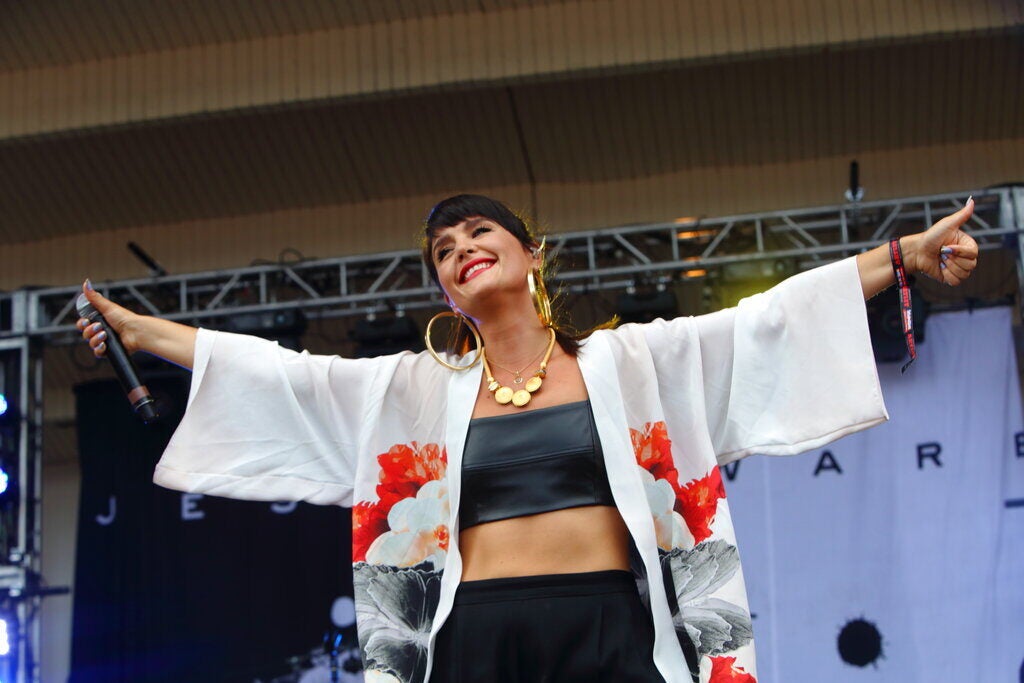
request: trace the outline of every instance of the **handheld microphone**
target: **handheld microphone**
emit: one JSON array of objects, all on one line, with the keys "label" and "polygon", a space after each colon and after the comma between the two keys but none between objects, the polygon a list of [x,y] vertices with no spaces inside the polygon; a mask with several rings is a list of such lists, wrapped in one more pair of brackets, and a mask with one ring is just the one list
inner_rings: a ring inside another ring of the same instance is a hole
[{"label": "handheld microphone", "polygon": [[100,323],[107,336],[106,341],[108,357],[133,409],[146,424],[159,419],[154,400],[146,386],[140,381],[134,364],[124,348],[119,338],[103,317],[88,300],[84,293],[77,297],[76,306],[79,316],[87,319],[92,323]]}]

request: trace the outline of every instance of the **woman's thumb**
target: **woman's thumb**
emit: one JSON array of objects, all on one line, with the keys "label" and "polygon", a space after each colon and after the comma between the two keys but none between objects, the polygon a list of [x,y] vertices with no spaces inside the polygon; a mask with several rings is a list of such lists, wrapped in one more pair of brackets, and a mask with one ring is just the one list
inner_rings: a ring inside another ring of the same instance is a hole
[{"label": "woman's thumb", "polygon": [[111,303],[101,295],[93,289],[90,279],[86,279],[83,284],[82,291],[86,298],[93,307],[102,314],[105,314]]}]

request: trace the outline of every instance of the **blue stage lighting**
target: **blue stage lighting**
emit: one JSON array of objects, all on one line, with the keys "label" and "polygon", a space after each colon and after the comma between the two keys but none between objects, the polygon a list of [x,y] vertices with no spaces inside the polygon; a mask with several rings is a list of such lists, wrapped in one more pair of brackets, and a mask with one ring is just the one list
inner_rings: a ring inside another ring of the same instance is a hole
[{"label": "blue stage lighting", "polygon": [[7,490],[9,486],[9,476],[5,470],[0,466],[0,495],[3,495]]},{"label": "blue stage lighting", "polygon": [[7,656],[11,651],[8,623],[5,618],[0,618],[0,656]]},{"label": "blue stage lighting", "polygon": [[8,408],[8,403],[4,394],[0,393],[0,416],[2,416],[7,412]]}]

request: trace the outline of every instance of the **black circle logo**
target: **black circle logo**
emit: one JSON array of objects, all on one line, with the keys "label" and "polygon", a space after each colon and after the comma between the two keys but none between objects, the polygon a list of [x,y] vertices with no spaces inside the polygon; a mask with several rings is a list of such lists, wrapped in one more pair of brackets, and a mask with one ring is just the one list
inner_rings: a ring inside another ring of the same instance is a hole
[{"label": "black circle logo", "polygon": [[870,664],[875,664],[882,655],[882,636],[875,624],[862,618],[858,618],[846,623],[841,630],[838,637],[838,650],[843,661],[854,666],[864,667]]}]

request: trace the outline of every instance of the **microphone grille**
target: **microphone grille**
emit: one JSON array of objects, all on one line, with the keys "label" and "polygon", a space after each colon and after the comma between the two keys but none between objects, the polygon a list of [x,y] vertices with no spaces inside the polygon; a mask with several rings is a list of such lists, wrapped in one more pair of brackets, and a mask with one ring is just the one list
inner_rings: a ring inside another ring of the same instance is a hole
[{"label": "microphone grille", "polygon": [[76,302],[76,309],[80,317],[88,318],[97,311],[95,309],[86,297],[84,293],[78,295]]}]

